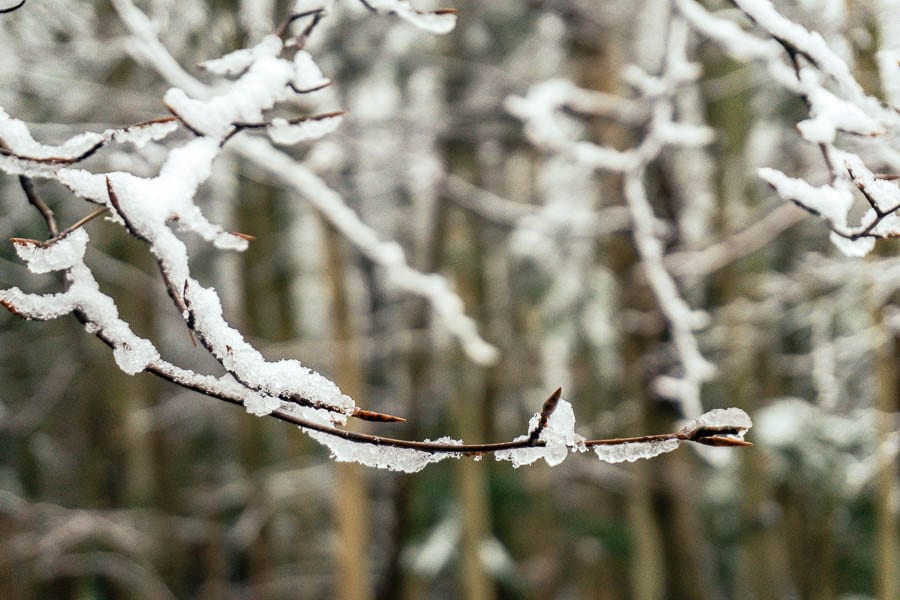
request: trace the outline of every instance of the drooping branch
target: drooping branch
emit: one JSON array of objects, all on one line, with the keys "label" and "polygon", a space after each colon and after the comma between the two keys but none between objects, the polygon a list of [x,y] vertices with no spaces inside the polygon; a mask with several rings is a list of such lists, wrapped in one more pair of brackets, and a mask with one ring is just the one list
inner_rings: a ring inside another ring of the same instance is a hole
[{"label": "drooping branch", "polygon": [[43,241],[27,238],[10,238],[10,241],[17,244],[31,244],[45,249],[50,247],[51,245],[82,227],[94,219],[103,215],[110,211],[105,207],[95,210],[63,230],[57,233],[47,240]]}]

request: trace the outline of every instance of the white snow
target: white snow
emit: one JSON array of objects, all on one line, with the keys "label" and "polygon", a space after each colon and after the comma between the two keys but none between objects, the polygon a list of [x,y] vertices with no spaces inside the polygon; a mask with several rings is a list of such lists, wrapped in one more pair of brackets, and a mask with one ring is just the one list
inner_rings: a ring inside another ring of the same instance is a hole
[{"label": "white snow", "polygon": [[367,4],[376,10],[383,13],[395,14],[419,28],[426,31],[437,34],[446,34],[453,30],[456,24],[456,15],[452,13],[440,13],[419,11],[413,8],[407,0],[367,0]]},{"label": "white snow", "polygon": [[[828,221],[832,229],[830,240],[841,252],[850,257],[861,257],[866,255],[874,248],[875,239],[872,235],[890,237],[900,233],[900,220],[895,213],[884,216],[868,235],[853,240],[879,217],[871,208],[856,229],[847,227],[847,215],[854,201],[847,180],[838,180],[835,185],[815,187],[800,179],[792,178],[774,169],[762,168],[758,171],[761,178],[770,183],[782,198],[794,201],[809,210],[815,211]],[[852,169],[855,180],[864,186],[881,210],[890,210],[900,203],[900,189],[890,182],[877,180],[855,155],[834,150],[834,155],[845,158],[845,164]]]},{"label": "white snow", "polygon": [[112,140],[120,143],[131,142],[140,148],[148,142],[164,138],[178,128],[177,121],[165,121],[140,124],[121,129],[108,129],[101,133],[89,132],[77,135],[58,145],[48,145],[35,141],[24,122],[10,117],[0,106],[0,136],[15,155],[28,159],[37,160],[55,159],[61,161],[77,159],[89,151]]},{"label": "white snow", "polygon": [[334,131],[340,124],[343,119],[340,115],[323,118],[314,117],[295,122],[291,122],[281,118],[276,118],[271,121],[271,125],[267,128],[267,132],[272,141],[280,145],[293,145],[305,141],[318,139]]},{"label": "white snow", "polygon": [[200,67],[213,74],[227,76],[239,75],[245,71],[252,64],[255,59],[254,52],[250,49],[239,49],[216,59],[207,60],[201,63]]},{"label": "white snow", "polygon": [[879,101],[867,94],[853,76],[850,68],[845,61],[834,52],[819,33],[809,31],[801,25],[790,20],[777,12],[769,0],[734,0],[735,4],[761,27],[775,37],[784,40],[812,59],[820,71],[833,79],[840,86],[840,91],[846,98],[873,118],[883,122],[896,124],[900,123],[900,115],[889,109],[882,107]]},{"label": "white snow", "polygon": [[526,135],[536,145],[549,148],[559,148],[575,139],[579,130],[572,120],[558,113],[558,109],[565,105],[574,86],[570,81],[562,79],[553,79],[533,85],[525,96],[510,96],[505,100],[504,105],[507,111],[524,122]]},{"label": "white snow", "polygon": [[25,293],[16,286],[8,289],[0,290],[0,300],[15,310],[16,314],[26,319],[47,320],[58,318],[71,312],[73,308],[70,294],[64,293],[42,295]]},{"label": "white snow", "polygon": [[56,178],[64,185],[75,194],[83,198],[88,199],[99,204],[108,205],[108,198],[105,175],[95,174],[83,169],[71,168],[61,168],[56,173]]},{"label": "white snow", "polygon": [[593,445],[593,450],[601,461],[610,463],[633,462],[643,459],[648,459],[677,449],[681,442],[673,437],[668,439],[640,442],[631,442],[609,445]]},{"label": "white snow", "polygon": [[691,26],[706,37],[714,41],[724,47],[730,55],[738,60],[745,61],[756,59],[774,59],[782,53],[781,47],[773,40],[766,40],[760,39],[744,31],[733,21],[713,15],[694,0],[675,0],[675,4],[679,12],[689,21]]},{"label": "white snow", "polygon": [[25,123],[8,115],[4,110],[0,107],[0,136],[12,152],[20,156],[37,159],[60,158],[67,159],[79,156],[105,140],[103,134],[88,132],[73,137],[59,145],[45,145],[34,140]]},{"label": "white snow", "polygon": [[294,63],[278,57],[284,44],[277,36],[269,35],[250,51],[254,59],[240,78],[230,84],[224,92],[209,99],[193,99],[181,88],[173,88],[167,91],[164,97],[165,104],[193,129],[206,135],[221,139],[231,131],[234,123],[259,123],[263,121],[263,111],[273,108],[277,102],[284,101],[293,93],[287,86],[293,81],[295,74]]},{"label": "white snow", "polygon": [[57,318],[77,310],[81,311],[88,321],[86,328],[90,333],[97,333],[113,345],[116,362],[123,371],[131,375],[144,370],[148,364],[159,359],[159,355],[152,343],[135,335],[127,324],[119,318],[118,311],[112,299],[101,292],[89,268],[82,262],[83,248],[87,241],[87,233],[82,228],[71,235],[80,234],[84,239],[75,243],[82,248],[73,250],[68,257],[78,256],[77,260],[67,260],[70,264],[67,269],[68,290],[62,293],[45,295],[24,293],[18,287],[0,291],[0,299],[7,303],[20,315],[30,319],[47,320]]},{"label": "white snow", "polygon": [[293,61],[294,73],[292,84],[298,91],[317,89],[330,83],[330,79],[324,76],[324,75],[309,53],[305,51],[300,51],[295,54]]},{"label": "white snow", "polygon": [[[129,221],[138,233],[154,243],[154,253],[179,254],[180,270],[186,272],[186,250],[172,233],[170,224],[180,230],[193,232],[219,247],[240,250],[246,249],[248,242],[209,222],[202,214],[194,199],[197,190],[210,174],[212,163],[220,151],[218,141],[209,137],[199,137],[172,151],[157,177],[148,179],[121,172],[109,173],[109,180]],[[102,177],[66,172],[63,179],[76,193],[87,197],[97,193]],[[169,262],[177,262],[170,255]]]},{"label": "white snow", "polygon": [[152,362],[158,359],[159,355],[152,343],[148,340],[140,338],[136,338],[132,340],[124,341],[115,347],[113,353],[115,361],[121,370],[129,375],[133,375],[142,371]]},{"label": "white snow", "polygon": [[[873,172],[868,169],[859,156],[848,152],[840,152],[835,155],[836,160],[841,160],[851,174],[854,182],[858,185],[862,186],[881,211],[896,211],[900,205],[900,187],[896,181],[890,181],[876,178]],[[864,217],[863,222],[867,222]]]},{"label": "white snow", "polygon": [[759,176],[773,186],[778,194],[784,199],[794,201],[818,213],[824,218],[839,225],[845,225],[848,212],[853,203],[853,196],[850,190],[845,188],[837,188],[830,185],[815,187],[801,179],[790,177],[775,169],[763,167],[758,170]]},{"label": "white snow", "polygon": [[282,403],[280,399],[269,395],[258,393],[248,393],[244,395],[244,407],[247,412],[256,416],[264,416],[269,414],[281,407]]},{"label": "white snow", "polygon": [[[877,225],[873,229],[871,233],[885,237],[900,237],[900,215],[897,210],[883,217]],[[862,219],[862,223],[869,223],[878,217],[873,209],[869,209]]]},{"label": "white snow", "polygon": [[809,69],[805,69],[801,74],[801,84],[805,90],[810,106],[811,118],[800,122],[797,127],[806,140],[815,143],[832,143],[838,130],[866,136],[873,136],[885,133],[884,128],[876,121],[870,117],[856,104],[838,97],[822,87]]},{"label": "white snow", "polygon": [[751,419],[747,413],[741,409],[732,407],[724,409],[714,409],[689,422],[680,432],[684,434],[690,435],[702,429],[711,430],[730,430],[737,429],[738,431],[730,435],[739,439],[743,439],[744,434],[751,428],[753,424]]},{"label": "white snow", "polygon": [[[460,458],[461,454],[449,452],[441,453],[428,452],[414,449],[359,443],[333,435],[312,430],[307,428],[303,430],[314,439],[329,448],[332,458],[339,462],[355,462],[366,466],[402,472],[411,473],[420,471],[430,464],[442,461],[448,458]],[[438,443],[451,444],[463,444],[460,440],[443,437],[433,441]]]},{"label": "white snow", "polygon": [[31,243],[15,242],[15,249],[20,258],[27,262],[29,270],[39,274],[68,269],[83,260],[88,240],[88,234],[82,229],[78,229],[68,235],[45,247]]},{"label": "white snow", "polygon": [[874,249],[875,243],[875,238],[871,237],[863,237],[853,240],[843,236],[833,231],[829,236],[829,240],[845,255],[852,258],[857,258],[865,256]]},{"label": "white snow", "polygon": [[[574,431],[575,419],[573,408],[570,403],[561,398],[538,439],[546,444],[542,446],[500,451],[495,453],[495,460],[509,460],[515,468],[532,463],[543,458],[548,465],[555,466],[564,461],[570,451],[584,451],[584,438]],[[529,422],[528,433],[516,438],[515,441],[523,441],[528,439],[531,431],[537,429],[542,415],[538,412],[533,415]]]},{"label": "white snow", "polygon": [[351,413],[354,406],[352,399],[342,393],[336,384],[295,360],[266,361],[260,353],[244,340],[243,336],[224,321],[219,296],[212,288],[205,288],[191,279],[185,290],[185,301],[193,317],[196,330],[208,343],[212,352],[221,363],[243,383],[252,389],[271,396],[287,397],[295,395],[345,414]]},{"label": "white snow", "polygon": [[119,143],[123,143],[128,142],[134,144],[137,148],[141,148],[151,141],[157,141],[166,137],[178,129],[179,125],[177,120],[172,119],[164,121],[150,122],[128,127],[120,130],[109,130],[105,133],[110,135],[112,139]]}]

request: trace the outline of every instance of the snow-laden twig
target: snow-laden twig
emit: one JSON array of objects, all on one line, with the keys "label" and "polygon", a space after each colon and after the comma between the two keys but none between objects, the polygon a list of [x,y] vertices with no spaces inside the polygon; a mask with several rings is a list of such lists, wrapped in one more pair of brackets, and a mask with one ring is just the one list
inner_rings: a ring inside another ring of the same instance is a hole
[{"label": "snow-laden twig", "polygon": [[753,223],[738,231],[725,235],[723,239],[699,249],[678,251],[667,254],[664,260],[668,271],[678,278],[704,276],[714,272],[764,247],[784,231],[798,223],[806,217],[807,213],[791,204],[783,204],[773,209]]},{"label": "snow-laden twig", "polygon": [[62,144],[56,145],[45,145],[34,140],[24,122],[12,118],[0,107],[0,165],[6,172],[26,175],[44,166],[48,171],[59,165],[70,165],[86,159],[110,142],[122,144],[130,143],[139,148],[151,141],[162,140],[178,128],[178,120],[173,117],[166,117],[137,124],[121,129],[108,129],[101,133],[90,132],[74,136]]}]

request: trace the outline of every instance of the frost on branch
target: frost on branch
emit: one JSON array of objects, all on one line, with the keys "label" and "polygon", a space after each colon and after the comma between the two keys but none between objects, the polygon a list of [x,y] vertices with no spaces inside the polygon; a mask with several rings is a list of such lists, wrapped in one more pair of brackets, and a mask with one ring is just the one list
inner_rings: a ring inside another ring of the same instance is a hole
[{"label": "frost on branch", "polygon": [[44,248],[23,242],[16,242],[16,249],[34,273],[44,273],[58,270],[66,273],[68,288],[64,293],[41,295],[24,293],[18,287],[0,291],[0,303],[16,315],[27,319],[50,320],[75,312],[84,322],[88,331],[100,337],[113,348],[115,361],[124,372],[133,375],[142,371],[159,358],[158,352],[150,341],[135,335],[128,324],[121,320],[113,300],[101,292],[94,276],[82,260],[89,237],[84,230],[78,230]]},{"label": "frost on branch", "polygon": [[272,141],[280,145],[294,145],[302,142],[320,138],[332,132],[340,125],[341,115],[337,113],[333,114],[297,120],[288,120],[281,118],[272,119],[271,125],[267,128],[267,132]]}]

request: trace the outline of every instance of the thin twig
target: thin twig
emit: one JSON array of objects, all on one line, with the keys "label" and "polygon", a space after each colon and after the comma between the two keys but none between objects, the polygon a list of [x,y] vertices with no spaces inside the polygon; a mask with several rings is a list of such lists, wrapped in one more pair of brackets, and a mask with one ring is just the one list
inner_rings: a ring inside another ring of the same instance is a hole
[{"label": "thin twig", "polygon": [[305,28],[303,33],[308,35],[325,14],[325,8],[318,8],[313,10],[291,14],[286,17],[275,31],[275,35],[279,37],[283,37],[287,31],[288,27],[294,22],[305,17],[313,16],[314,18],[312,23]]},{"label": "thin twig", "polygon": [[309,88],[299,88],[295,86],[292,82],[288,83],[288,87],[293,91],[298,94],[307,94],[324,89],[332,85],[332,81],[328,81],[322,84]]},{"label": "thin twig", "polygon": [[25,176],[20,176],[19,181],[22,188],[25,193],[28,200],[40,213],[46,223],[51,236],[56,236],[59,232],[57,223],[55,218],[55,214],[43,200],[37,192],[31,179]]},{"label": "thin twig", "polygon": [[19,244],[26,244],[43,248],[48,248],[69,235],[95,218],[109,212],[109,208],[103,207],[92,212],[61,232],[44,241],[27,238],[20,238],[16,237],[10,238],[10,241]]}]

